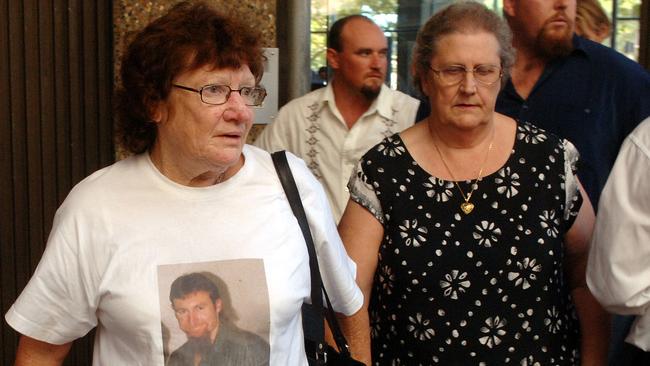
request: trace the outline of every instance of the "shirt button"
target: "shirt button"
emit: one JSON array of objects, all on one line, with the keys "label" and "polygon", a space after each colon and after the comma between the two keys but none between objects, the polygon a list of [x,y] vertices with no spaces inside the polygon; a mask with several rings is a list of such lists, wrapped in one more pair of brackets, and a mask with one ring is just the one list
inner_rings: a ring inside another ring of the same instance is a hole
[{"label": "shirt button", "polygon": [[523,104],[522,107],[522,108],[526,110],[527,108],[528,110],[528,105],[527,104]]}]

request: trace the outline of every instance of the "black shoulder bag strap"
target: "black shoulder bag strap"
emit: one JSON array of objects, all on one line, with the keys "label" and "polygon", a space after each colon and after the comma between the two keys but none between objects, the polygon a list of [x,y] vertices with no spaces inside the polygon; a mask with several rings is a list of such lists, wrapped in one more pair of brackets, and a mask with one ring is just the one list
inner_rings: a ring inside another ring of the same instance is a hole
[{"label": "black shoulder bag strap", "polygon": [[[328,322],[341,357],[347,359],[351,358],[346,340],[343,335],[338,324],[327,293],[322,283],[317,256],[307,219],[297,187],[289,166],[286,156],[285,151],[279,151],[271,154],[274,165],[294,215],[298,222],[308,248],[311,279],[311,296],[312,306],[318,317],[316,322],[309,326],[316,326],[314,344],[308,347],[306,341],[306,348],[312,348],[312,350],[307,349],[309,357],[309,352],[316,352],[310,356],[327,364],[327,348],[324,338],[324,334],[323,315]],[[323,296],[327,303],[327,308],[323,307]],[[305,314],[305,306],[303,306],[303,317]]]}]

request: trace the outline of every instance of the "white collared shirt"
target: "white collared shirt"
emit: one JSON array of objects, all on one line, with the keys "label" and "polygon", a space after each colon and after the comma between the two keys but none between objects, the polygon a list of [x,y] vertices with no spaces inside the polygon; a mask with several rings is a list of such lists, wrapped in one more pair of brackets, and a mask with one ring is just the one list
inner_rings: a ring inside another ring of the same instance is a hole
[{"label": "white collared shirt", "polygon": [[348,128],[335,103],[333,90],[331,84],[324,88],[318,89],[291,101],[280,110],[275,121],[264,129],[254,144],[270,152],[285,149],[302,158],[324,187],[336,221],[338,222],[348,201],[349,195],[347,184],[354,167],[364,153],[384,138],[413,125],[420,101],[401,92],[393,90],[383,85],[379,96],[351,128]]},{"label": "white collared shirt", "polygon": [[650,117],[637,127],[625,140],[600,198],[598,215],[592,240],[587,271],[587,283],[593,294],[607,310],[620,314],[631,314],[638,315],[625,341],[650,352]]}]

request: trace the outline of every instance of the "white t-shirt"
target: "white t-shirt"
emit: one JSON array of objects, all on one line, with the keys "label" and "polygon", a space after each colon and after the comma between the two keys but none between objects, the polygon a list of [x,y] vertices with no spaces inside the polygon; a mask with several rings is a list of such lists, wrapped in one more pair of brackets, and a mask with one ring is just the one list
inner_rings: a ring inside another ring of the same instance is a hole
[{"label": "white t-shirt", "polygon": [[353,169],[363,154],[386,137],[390,136],[414,124],[419,104],[418,100],[401,92],[392,90],[383,84],[380,94],[367,111],[349,129],[335,103],[333,90],[331,84],[291,101],[282,107],[274,121],[264,129],[254,144],[270,152],[286,149],[304,160],[325,188],[335,219],[338,223],[349,198],[347,184]]},{"label": "white t-shirt", "polygon": [[[304,240],[276,174],[269,154],[254,147],[244,146],[245,163],[240,171],[225,182],[209,187],[195,188],[179,185],[168,179],[155,168],[147,154],[131,157],[96,172],[74,187],[57,212],[45,252],[31,280],[6,315],[7,322],[20,333],[52,344],[62,344],[83,336],[97,325],[93,365],[164,365],[164,355],[172,351],[169,332],[179,333],[178,324],[169,320],[169,284],[173,278],[188,272],[208,272],[223,279],[234,313],[229,316],[247,330],[255,332],[270,343],[270,365],[306,365],[302,332],[300,306],[310,293],[308,256]],[[324,192],[302,161],[289,154],[289,161],[301,194],[318,254],[324,283],[332,299],[335,310],[349,315],[361,308],[363,297],[354,280],[355,266],[346,254],[336,230]]]},{"label": "white t-shirt", "polygon": [[633,314],[638,316],[625,340],[650,353],[650,178],[650,118],[646,118],[626,139],[622,145],[615,163],[600,198],[597,219],[593,235],[587,270],[587,283],[593,294],[607,310],[620,314]]}]

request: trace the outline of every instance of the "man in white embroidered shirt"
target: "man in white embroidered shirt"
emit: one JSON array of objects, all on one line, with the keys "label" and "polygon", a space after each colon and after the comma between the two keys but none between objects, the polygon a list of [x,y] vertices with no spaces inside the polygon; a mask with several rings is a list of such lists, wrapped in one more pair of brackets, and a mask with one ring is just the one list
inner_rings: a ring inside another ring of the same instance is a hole
[{"label": "man in white embroidered shirt", "polygon": [[256,145],[270,152],[285,149],[302,158],[324,186],[336,221],[340,219],[349,197],[346,186],[353,168],[364,153],[384,138],[401,131],[415,122],[419,101],[401,92],[392,90],[384,84],[387,67],[387,41],[381,29],[369,19],[360,15],[353,15],[337,20],[332,26],[328,35],[327,61],[334,73],[331,82],[325,87],[293,100],[282,108],[273,123],[266,127],[256,141]]}]

